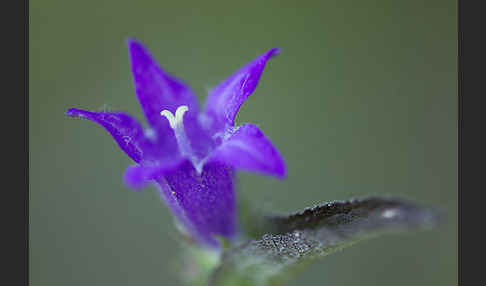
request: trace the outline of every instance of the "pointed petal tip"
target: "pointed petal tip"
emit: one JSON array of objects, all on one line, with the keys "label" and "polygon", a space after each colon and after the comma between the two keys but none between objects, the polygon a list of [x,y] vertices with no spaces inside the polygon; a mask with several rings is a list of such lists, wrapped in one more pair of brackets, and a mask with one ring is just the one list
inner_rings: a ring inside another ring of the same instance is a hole
[{"label": "pointed petal tip", "polygon": [[266,62],[274,57],[279,55],[281,53],[281,49],[279,48],[273,48],[269,50],[262,54],[257,58],[259,62],[263,64],[264,66],[266,63]]},{"label": "pointed petal tip", "polygon": [[69,108],[65,113],[66,116],[73,117],[84,117],[84,115],[91,113],[88,111],[83,110],[75,108]]},{"label": "pointed petal tip", "polygon": [[271,58],[280,54],[281,53],[281,49],[279,48],[273,48],[268,51],[267,50],[266,56],[269,58]]},{"label": "pointed petal tip", "polygon": [[129,36],[131,37],[127,37],[125,40],[126,44],[129,45],[133,43],[139,42],[138,39],[135,38],[135,37]]},{"label": "pointed petal tip", "polygon": [[76,111],[76,109],[74,108],[69,108],[64,114],[67,116],[74,116],[74,115]]},{"label": "pointed petal tip", "polygon": [[152,57],[149,51],[142,42],[134,38],[129,38],[125,41],[128,47],[129,53],[132,63],[136,60],[139,61],[139,60],[148,61],[150,62],[153,61]]},{"label": "pointed petal tip", "polygon": [[142,46],[143,48],[143,44],[137,39],[133,37],[128,37],[125,41],[127,45],[130,48],[128,49],[134,48],[138,46]]}]

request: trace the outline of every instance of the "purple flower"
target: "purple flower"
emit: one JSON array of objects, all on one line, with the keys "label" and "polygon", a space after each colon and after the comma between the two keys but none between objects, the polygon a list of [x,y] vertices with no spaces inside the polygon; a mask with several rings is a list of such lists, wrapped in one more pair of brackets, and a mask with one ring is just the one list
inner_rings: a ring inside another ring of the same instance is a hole
[{"label": "purple flower", "polygon": [[267,61],[280,52],[273,48],[250,62],[210,91],[203,111],[199,111],[197,101],[190,88],[181,81],[162,70],[141,43],[129,39],[128,44],[136,94],[148,122],[149,128],[145,128],[128,114],[117,112],[93,112],[72,108],[65,113],[69,116],[84,118],[98,123],[110,133],[123,151],[138,164],[125,170],[125,183],[138,190],[148,182],[154,182],[169,207],[182,224],[187,232],[202,245],[217,248],[219,244],[214,235],[231,239],[235,236],[237,228],[234,188],[234,169],[239,169],[257,172],[282,178],[286,175],[285,164],[280,154],[258,127],[252,124],[244,124],[238,127],[234,126],[234,119],[241,105],[256,87]]}]

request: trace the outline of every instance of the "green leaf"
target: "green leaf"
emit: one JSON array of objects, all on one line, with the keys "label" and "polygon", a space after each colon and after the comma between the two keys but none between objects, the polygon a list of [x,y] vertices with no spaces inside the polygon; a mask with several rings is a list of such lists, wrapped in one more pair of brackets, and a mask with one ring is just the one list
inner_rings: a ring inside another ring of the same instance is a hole
[{"label": "green leaf", "polygon": [[211,275],[210,285],[216,286],[225,285],[279,285],[286,281],[311,262],[317,258],[323,257],[353,244],[361,240],[385,233],[416,230],[435,226],[439,220],[438,212],[401,199],[391,198],[370,197],[363,199],[325,203],[288,216],[263,216],[257,219],[256,223],[252,224],[251,235],[260,237],[233,248],[227,249],[224,254],[220,265]]}]

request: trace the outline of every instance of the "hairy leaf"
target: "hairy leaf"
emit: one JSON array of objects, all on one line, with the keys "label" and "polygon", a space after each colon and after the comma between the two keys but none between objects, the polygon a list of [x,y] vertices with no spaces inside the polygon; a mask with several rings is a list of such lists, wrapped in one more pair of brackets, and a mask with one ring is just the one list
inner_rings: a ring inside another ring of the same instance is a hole
[{"label": "hairy leaf", "polygon": [[439,218],[436,212],[432,210],[401,199],[391,198],[370,197],[370,198],[325,203],[288,216],[279,216],[275,215],[261,217],[256,224],[252,225],[252,236],[260,236],[259,238],[227,250],[223,256],[221,265],[213,272],[210,285],[277,285],[285,281],[300,269],[313,260],[327,255],[355,243],[360,240],[388,232],[406,231],[431,227],[438,222]]}]

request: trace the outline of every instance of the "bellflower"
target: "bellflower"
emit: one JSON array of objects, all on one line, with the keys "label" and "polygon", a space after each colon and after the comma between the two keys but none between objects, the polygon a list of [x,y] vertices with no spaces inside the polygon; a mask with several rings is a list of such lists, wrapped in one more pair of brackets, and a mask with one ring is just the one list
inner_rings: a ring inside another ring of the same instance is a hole
[{"label": "bellflower", "polygon": [[124,178],[127,185],[139,190],[148,182],[154,182],[165,202],[193,239],[204,246],[217,248],[219,244],[215,235],[233,239],[237,230],[235,196],[234,169],[241,169],[282,178],[286,175],[285,164],[280,154],[258,127],[249,123],[236,127],[234,121],[239,108],[256,87],[267,61],[279,53],[279,49],[271,49],[241,68],[210,91],[203,110],[199,110],[196,98],[190,88],[180,80],[161,69],[145,47],[135,40],[128,40],[128,45],[136,95],[150,128],[145,128],[135,119],[129,115],[121,112],[93,112],[72,108],[65,113],[69,116],[84,118],[95,122],[107,130],[122,149],[136,164],[126,170]]}]

